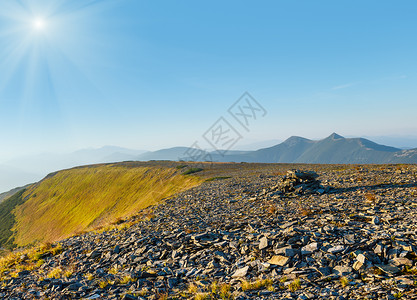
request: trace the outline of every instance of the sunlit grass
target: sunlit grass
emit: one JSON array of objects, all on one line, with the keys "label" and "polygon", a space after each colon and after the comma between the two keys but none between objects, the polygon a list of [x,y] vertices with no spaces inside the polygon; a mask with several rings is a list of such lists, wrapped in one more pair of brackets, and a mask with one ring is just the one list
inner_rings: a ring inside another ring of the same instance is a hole
[{"label": "sunlit grass", "polygon": [[349,285],[349,279],[346,277],[342,277],[340,278],[340,282],[343,288],[344,287],[345,287]]},{"label": "sunlit grass", "polygon": [[47,277],[49,278],[53,278],[57,279],[61,278],[63,274],[63,270],[59,267],[53,269],[48,273]]},{"label": "sunlit grass", "polygon": [[[195,176],[182,176],[176,168],[138,167],[130,167],[115,165],[99,165],[62,171],[48,177],[39,184],[30,186],[23,196],[29,200],[15,209],[16,223],[14,227],[16,244],[23,246],[31,243],[45,241],[54,241],[68,237],[77,232],[90,230],[94,228],[108,224],[120,218],[133,215],[142,209],[157,203],[162,199],[195,186],[203,181]],[[31,226],[36,222],[37,226]]]},{"label": "sunlit grass", "polygon": [[106,288],[108,286],[108,282],[105,280],[101,280],[98,284],[98,286],[102,289]]},{"label": "sunlit grass", "polygon": [[119,270],[117,266],[114,266],[112,267],[108,270],[109,275],[110,274],[116,275],[119,271]]},{"label": "sunlit grass", "polygon": [[272,287],[273,281],[270,279],[265,279],[261,280],[258,280],[253,282],[247,281],[243,281],[242,280],[241,287],[243,291],[252,290],[257,290],[265,287],[269,290],[273,288]]},{"label": "sunlit grass", "polygon": [[137,280],[129,275],[127,275],[125,276],[120,280],[120,284],[128,284],[132,282],[134,282]]},{"label": "sunlit grass", "polygon": [[300,279],[296,279],[290,283],[288,287],[288,289],[292,292],[294,292],[301,288],[301,284]]},{"label": "sunlit grass", "polygon": [[[48,243],[41,246],[29,248],[19,251],[11,252],[7,254],[0,258],[0,281],[7,279],[11,277],[17,277],[19,272],[26,270],[27,271],[33,271],[38,269],[43,266],[45,262],[41,257],[48,256],[53,256],[57,255],[62,252],[63,248],[60,244],[54,245]],[[59,273],[56,269],[51,275],[53,279]],[[66,273],[67,276],[70,273]]]}]

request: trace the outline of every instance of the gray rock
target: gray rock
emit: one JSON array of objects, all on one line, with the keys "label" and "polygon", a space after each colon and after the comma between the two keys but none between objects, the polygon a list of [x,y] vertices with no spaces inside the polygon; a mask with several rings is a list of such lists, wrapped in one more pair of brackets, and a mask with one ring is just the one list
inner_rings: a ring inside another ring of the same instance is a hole
[{"label": "gray rock", "polygon": [[272,265],[284,266],[289,262],[290,258],[280,255],[275,255],[267,262]]},{"label": "gray rock", "polygon": [[67,288],[68,290],[72,291],[76,291],[80,289],[82,286],[83,288],[83,284],[77,282],[77,283],[70,284]]},{"label": "gray rock", "polygon": [[383,271],[385,273],[392,276],[397,274],[401,272],[401,271],[402,270],[397,267],[389,265],[376,265],[376,267]]},{"label": "gray rock", "polygon": [[318,243],[316,242],[312,242],[314,243],[311,243],[301,248],[301,254],[305,255],[310,254],[313,252],[318,250]]},{"label": "gray rock", "polygon": [[249,266],[248,266],[241,268],[235,271],[236,272],[232,275],[232,279],[233,278],[245,277],[249,269]]},{"label": "gray rock", "polygon": [[413,265],[413,261],[409,259],[405,258],[395,258],[389,261],[390,264],[398,267],[399,266],[405,266],[412,267]]},{"label": "gray rock", "polygon": [[348,266],[335,266],[333,269],[333,273],[337,275],[342,276],[348,275],[352,272],[352,268]]},{"label": "gray rock", "polygon": [[365,264],[366,260],[365,254],[364,256],[362,253],[360,254],[356,257],[356,260],[363,264]]},{"label": "gray rock", "polygon": [[327,252],[334,254],[340,253],[340,252],[344,251],[345,247],[342,245],[339,245],[332,247],[327,250]]},{"label": "gray rock", "polygon": [[260,240],[259,245],[259,249],[262,250],[268,247],[268,241],[266,237],[262,237]]}]

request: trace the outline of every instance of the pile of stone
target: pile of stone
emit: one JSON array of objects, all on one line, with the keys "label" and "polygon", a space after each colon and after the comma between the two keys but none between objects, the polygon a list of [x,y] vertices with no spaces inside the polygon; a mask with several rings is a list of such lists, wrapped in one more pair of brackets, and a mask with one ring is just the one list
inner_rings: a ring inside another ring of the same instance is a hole
[{"label": "pile of stone", "polygon": [[321,184],[319,180],[317,179],[319,176],[316,172],[312,171],[288,170],[286,176],[282,177],[282,181],[279,184],[278,190],[284,194],[294,194],[298,195],[303,194],[309,194],[316,193],[323,194],[326,190]]}]

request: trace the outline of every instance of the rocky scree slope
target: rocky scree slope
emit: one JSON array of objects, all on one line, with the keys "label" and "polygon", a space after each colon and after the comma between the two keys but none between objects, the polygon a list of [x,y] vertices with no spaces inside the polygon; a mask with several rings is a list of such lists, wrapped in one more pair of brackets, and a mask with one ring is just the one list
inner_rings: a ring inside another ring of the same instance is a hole
[{"label": "rocky scree slope", "polygon": [[[11,299],[53,298],[58,299],[248,299],[415,299],[417,294],[417,222],[415,217],[417,212],[416,166],[294,166],[300,169],[315,171],[319,176],[322,186],[314,184],[312,189],[299,189],[299,184],[295,184],[293,189],[287,189],[289,178],[301,180],[303,170],[286,174],[287,165],[272,165],[232,164],[214,167],[228,169],[221,174],[227,176],[213,178],[202,185],[184,192],[160,205],[143,210],[141,214],[109,231],[88,233],[63,240],[58,244],[23,252],[2,260],[0,297]],[[313,186],[310,179],[307,185]]]}]

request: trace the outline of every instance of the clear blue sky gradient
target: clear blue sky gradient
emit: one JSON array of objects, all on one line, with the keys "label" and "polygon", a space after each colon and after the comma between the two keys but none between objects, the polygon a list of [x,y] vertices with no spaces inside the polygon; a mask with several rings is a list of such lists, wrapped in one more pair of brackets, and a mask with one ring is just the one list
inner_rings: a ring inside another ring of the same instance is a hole
[{"label": "clear blue sky gradient", "polygon": [[[141,149],[154,149],[179,145],[189,146],[201,136],[247,90],[268,110],[267,116],[252,124],[249,132],[241,133],[248,140],[284,139],[292,134],[313,138],[325,137],[333,132],[352,136],[393,135],[417,135],[417,4],[416,0],[394,1],[332,0],[278,1],[209,1],[73,0],[69,1],[49,0],[26,1],[2,0],[0,4],[0,138],[2,142],[0,153],[1,157],[51,151],[69,151],[81,148],[115,145]],[[45,18],[44,30],[35,31],[31,23],[38,17]]]}]

